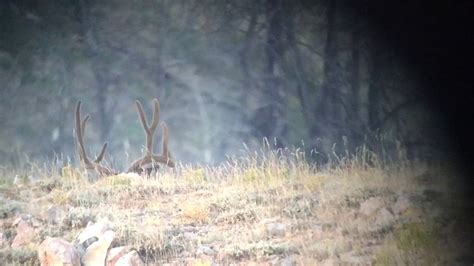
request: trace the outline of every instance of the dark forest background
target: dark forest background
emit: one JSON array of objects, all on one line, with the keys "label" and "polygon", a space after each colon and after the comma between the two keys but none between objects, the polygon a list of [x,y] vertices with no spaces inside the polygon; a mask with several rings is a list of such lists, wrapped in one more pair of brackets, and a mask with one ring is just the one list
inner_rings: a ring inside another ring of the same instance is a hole
[{"label": "dark forest background", "polygon": [[323,0],[317,1],[253,0],[234,1],[218,0],[166,0],[144,1],[114,0],[99,1],[83,0],[55,1],[28,0],[20,1],[6,0],[0,3],[0,162],[14,163],[24,155],[38,159],[49,159],[56,154],[74,157],[73,112],[77,99],[83,101],[85,111],[92,115],[86,137],[92,152],[98,152],[102,142],[109,141],[109,153],[117,163],[125,163],[138,156],[143,149],[144,137],[134,106],[134,100],[139,98],[151,112],[151,100],[156,96],[162,104],[161,120],[166,121],[170,129],[170,148],[173,156],[182,162],[215,163],[241,152],[245,145],[252,149],[261,147],[264,136],[276,147],[299,147],[305,149],[310,160],[327,161],[331,155],[351,151],[363,144],[376,152],[395,157],[401,149],[410,159],[436,160],[453,157],[462,161],[472,155],[467,121],[472,120],[470,105],[473,101],[470,95],[472,67],[467,63],[472,32],[468,28],[472,3],[464,2],[437,4],[414,0],[406,5],[365,1]]}]

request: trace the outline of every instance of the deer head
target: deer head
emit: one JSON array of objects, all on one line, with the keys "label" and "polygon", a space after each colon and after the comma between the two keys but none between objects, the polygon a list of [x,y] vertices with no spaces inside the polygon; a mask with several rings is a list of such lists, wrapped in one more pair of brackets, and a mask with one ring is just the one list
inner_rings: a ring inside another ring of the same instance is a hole
[{"label": "deer head", "polygon": [[[128,169],[127,172],[135,172],[140,174],[146,169],[148,174],[150,174],[151,170],[159,168],[159,164],[163,164],[173,168],[176,165],[170,157],[168,146],[169,133],[167,125],[163,122],[161,123],[162,131],[162,154],[155,154],[153,151],[153,136],[158,126],[160,110],[158,99],[154,99],[154,110],[151,125],[148,125],[143,108],[140,102],[136,100],[136,105],[139,117],[146,135],[146,150],[145,155],[133,162]],[[104,156],[107,148],[107,143],[104,144],[98,157],[93,162],[87,157],[84,142],[84,135],[86,123],[90,117],[88,114],[81,122],[81,101],[79,101],[76,107],[75,122],[76,134],[78,145],[78,151],[80,160],[83,167],[88,170],[93,170],[100,176],[108,176],[116,174],[116,171],[100,164],[100,163]]]}]

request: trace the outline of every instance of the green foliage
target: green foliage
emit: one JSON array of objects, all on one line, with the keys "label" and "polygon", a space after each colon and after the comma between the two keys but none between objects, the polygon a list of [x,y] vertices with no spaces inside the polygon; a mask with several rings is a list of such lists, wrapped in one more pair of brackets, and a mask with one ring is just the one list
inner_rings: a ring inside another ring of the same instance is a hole
[{"label": "green foliage", "polygon": [[23,203],[12,200],[7,200],[0,197],[0,219],[1,219],[12,216],[13,214],[21,212],[24,208],[25,204]]},{"label": "green foliage", "polygon": [[83,207],[88,208],[98,205],[102,200],[102,198],[94,191],[82,191],[78,193],[77,192],[70,196],[70,202],[75,206]]},{"label": "green foliage", "polygon": [[84,207],[79,207],[73,209],[69,211],[68,215],[64,222],[64,225],[70,228],[81,228],[86,226],[89,221],[95,221],[96,219],[96,214],[94,213],[89,209],[83,208]]},{"label": "green foliage", "polygon": [[401,250],[429,249],[432,248],[438,244],[439,235],[438,231],[440,230],[436,226],[425,223],[417,222],[419,223],[409,223],[405,224],[400,227],[395,229],[394,234],[394,238],[397,245]]},{"label": "green foliage", "polygon": [[0,249],[0,258],[2,258],[2,265],[24,265],[33,266],[40,265],[37,257],[37,253],[35,249],[31,248],[6,248],[4,249]]}]

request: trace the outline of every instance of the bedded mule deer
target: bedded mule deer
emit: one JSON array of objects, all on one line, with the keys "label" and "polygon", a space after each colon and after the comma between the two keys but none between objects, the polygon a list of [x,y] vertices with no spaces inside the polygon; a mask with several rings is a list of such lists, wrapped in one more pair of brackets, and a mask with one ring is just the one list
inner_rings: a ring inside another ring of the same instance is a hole
[{"label": "bedded mule deer", "polygon": [[[160,111],[159,100],[153,99],[154,109],[151,125],[148,124],[142,104],[137,99],[136,104],[139,117],[146,136],[146,150],[144,155],[132,163],[126,172],[134,172],[140,174],[145,170],[148,176],[151,172],[151,170],[159,168],[160,163],[174,168],[175,163],[170,157],[170,153],[168,148],[169,134],[167,125],[163,122],[161,123],[162,131],[162,154],[155,154],[153,151],[153,137],[158,126]],[[87,157],[84,139],[85,127],[90,115],[86,115],[81,121],[81,101],[77,102],[75,116],[75,126],[77,147],[81,164],[86,170],[94,171],[100,177],[113,175],[118,173],[115,170],[101,164],[107,148],[107,143],[105,143],[96,159],[92,161]]]}]

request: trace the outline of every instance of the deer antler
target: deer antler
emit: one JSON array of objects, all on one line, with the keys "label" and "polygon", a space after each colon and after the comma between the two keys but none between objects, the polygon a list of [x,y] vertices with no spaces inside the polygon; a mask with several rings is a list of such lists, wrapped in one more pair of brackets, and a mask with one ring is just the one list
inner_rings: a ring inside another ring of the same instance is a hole
[{"label": "deer antler", "polygon": [[76,106],[75,121],[75,128],[78,145],[79,156],[84,168],[96,171],[99,176],[109,176],[115,174],[115,172],[109,168],[101,165],[100,162],[103,158],[105,154],[108,144],[105,142],[97,158],[92,162],[87,158],[84,142],[84,135],[86,123],[90,117],[88,114],[81,122],[81,101],[78,101]]},{"label": "deer antler", "polygon": [[169,139],[168,129],[167,125],[163,122],[161,123],[162,131],[162,154],[158,155],[153,153],[153,136],[155,132],[158,125],[160,110],[159,101],[156,98],[153,100],[154,104],[154,111],[152,119],[151,125],[149,126],[146,119],[142,104],[137,99],[136,105],[140,120],[142,124],[144,130],[146,134],[146,154],[141,158],[133,162],[129,168],[127,172],[135,172],[140,174],[145,166],[151,164],[153,168],[159,165],[155,163],[161,163],[166,165],[170,167],[174,167],[175,163],[170,157],[168,146],[168,137]]}]

